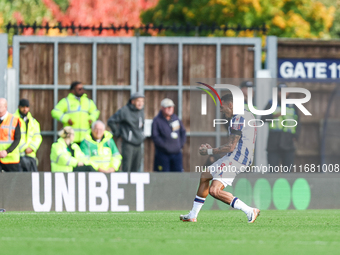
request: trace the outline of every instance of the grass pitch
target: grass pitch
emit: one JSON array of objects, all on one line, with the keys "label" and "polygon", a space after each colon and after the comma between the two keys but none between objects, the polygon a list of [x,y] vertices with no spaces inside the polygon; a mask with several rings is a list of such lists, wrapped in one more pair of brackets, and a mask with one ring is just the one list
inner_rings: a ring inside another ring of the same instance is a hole
[{"label": "grass pitch", "polygon": [[339,254],[340,248],[340,210],[274,211],[262,211],[260,216],[254,224],[248,224],[246,217],[242,212],[234,210],[227,211],[201,211],[197,223],[184,223],[179,220],[179,215],[184,211],[158,211],[138,213],[48,213],[8,212],[0,214],[0,250],[1,254],[45,254],[84,254],[180,254],[263,254]]}]

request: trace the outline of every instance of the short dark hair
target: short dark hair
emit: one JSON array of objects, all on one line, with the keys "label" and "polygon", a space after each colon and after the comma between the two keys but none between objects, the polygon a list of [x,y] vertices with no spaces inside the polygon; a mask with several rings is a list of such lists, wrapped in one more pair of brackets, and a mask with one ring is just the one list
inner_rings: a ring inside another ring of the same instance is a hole
[{"label": "short dark hair", "polygon": [[233,98],[232,93],[229,92],[227,93],[221,97],[221,101],[226,102],[233,102]]},{"label": "short dark hair", "polygon": [[72,90],[78,85],[82,83],[79,81],[75,81],[71,83],[70,90]]}]

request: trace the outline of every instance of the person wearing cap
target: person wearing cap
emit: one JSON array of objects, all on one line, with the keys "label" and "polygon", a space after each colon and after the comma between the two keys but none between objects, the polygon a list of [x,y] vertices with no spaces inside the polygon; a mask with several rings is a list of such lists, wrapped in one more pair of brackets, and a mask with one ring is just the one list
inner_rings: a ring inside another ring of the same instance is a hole
[{"label": "person wearing cap", "polygon": [[114,136],[122,138],[122,172],[136,172],[140,169],[142,158],[142,149],[141,145],[145,139],[144,134],[144,95],[138,92],[133,94],[132,94],[127,104],[120,109],[114,114],[110,117],[108,121],[108,125],[111,129]]},{"label": "person wearing cap", "polygon": [[154,172],[183,172],[182,157],[182,149],[185,143],[186,139],[186,131],[182,122],[177,116],[174,112],[174,108],[175,104],[171,99],[166,98],[161,101],[161,109],[158,115],[153,119],[152,128],[152,139],[154,143],[155,148]]},{"label": "person wearing cap", "polygon": [[42,141],[42,137],[40,131],[40,126],[39,122],[35,119],[33,117],[29,110],[30,110],[29,100],[25,99],[21,99],[19,102],[19,106],[17,110],[14,115],[14,116],[18,117],[21,123],[21,139],[19,144],[20,160],[20,166],[23,172],[37,172],[37,162],[36,153],[39,148]]},{"label": "person wearing cap", "polygon": [[71,84],[70,88],[70,92],[66,98],[61,99],[51,112],[52,117],[63,123],[63,126],[70,126],[74,129],[75,135],[74,142],[79,144],[83,140],[87,133],[90,129],[91,123],[96,121],[99,117],[100,113],[93,101],[86,96],[83,86],[80,81],[76,81]]},{"label": "person wearing cap", "polygon": [[244,81],[240,84],[240,88],[244,95],[244,105],[246,110],[249,110],[248,103],[248,88],[253,88],[254,86],[252,81],[246,80],[248,81]]},{"label": "person wearing cap", "polygon": [[89,162],[87,158],[76,143],[74,143],[75,133],[71,127],[67,126],[57,133],[60,137],[56,142],[52,144],[51,152],[50,156],[51,164],[51,172],[93,172],[95,171]]},{"label": "person wearing cap", "polygon": [[20,166],[19,164],[20,160],[19,145],[21,137],[20,122],[18,118],[7,111],[7,100],[4,98],[0,98],[0,171],[11,172],[20,172]]},{"label": "person wearing cap", "polygon": [[105,130],[105,125],[102,121],[98,120],[92,124],[92,129],[81,143],[80,147],[82,151],[89,159],[91,164],[96,171],[107,173],[118,171],[122,161],[122,157],[118,150],[112,135],[111,133]]},{"label": "person wearing cap", "polygon": [[[287,87],[287,85],[283,83],[278,85],[278,104],[275,112],[269,115],[263,116],[260,118],[264,121],[268,120],[269,126],[269,133],[267,145],[267,158],[269,166],[280,166],[280,162],[284,166],[289,166],[294,164],[295,152],[295,144],[298,138],[300,132],[299,117],[297,113],[297,106],[290,104],[286,106],[287,112],[285,116],[281,116],[281,89]],[[270,100],[266,106],[265,110],[270,109],[272,105],[272,100]],[[284,127],[282,124],[282,121],[287,120]],[[295,121],[289,121],[289,119],[295,120],[298,124],[295,126]],[[287,93],[286,97],[288,98],[289,94]]]}]

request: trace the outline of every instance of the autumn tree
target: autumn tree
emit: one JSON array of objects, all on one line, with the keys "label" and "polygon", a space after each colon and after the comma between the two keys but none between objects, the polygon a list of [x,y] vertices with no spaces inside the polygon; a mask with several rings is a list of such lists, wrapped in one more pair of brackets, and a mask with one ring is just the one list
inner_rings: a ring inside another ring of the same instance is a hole
[{"label": "autumn tree", "polygon": [[[63,26],[72,24],[77,25],[87,26],[98,26],[102,23],[102,26],[121,25],[128,23],[129,26],[137,26],[141,25],[140,16],[141,11],[149,8],[155,5],[158,0],[24,0],[18,1],[0,0],[0,9],[4,11],[0,15],[0,22],[2,21],[2,27],[9,22],[14,22],[30,24],[36,22],[43,25],[47,22],[54,25],[60,22]],[[132,36],[134,31],[130,31],[128,34],[123,30],[116,32],[118,33],[109,32],[104,30],[101,35]],[[45,34],[46,30],[34,31],[31,29],[25,29],[23,33],[27,35],[32,34]],[[98,32],[90,30],[79,31],[78,35],[98,35]],[[48,35],[60,35],[59,29],[52,29],[48,31]],[[71,34],[71,31],[65,31],[61,34]]]},{"label": "autumn tree", "polygon": [[[138,26],[141,24],[140,19],[140,14],[142,10],[145,10],[153,6],[157,3],[157,0],[129,0],[125,1],[121,0],[112,0],[108,1],[98,0],[70,0],[67,10],[63,12],[58,4],[52,0],[42,0],[43,2],[52,13],[54,19],[60,22],[64,25],[69,25],[73,22],[75,25],[90,26],[99,26],[101,23],[104,27],[112,25],[123,25],[126,23],[131,26]],[[133,31],[129,31],[128,35],[125,31],[121,30],[114,34],[120,36],[133,35]],[[96,35],[96,32],[89,30],[85,31],[82,31],[78,34],[85,35]],[[101,35],[113,35],[113,32],[104,30]]]},{"label": "autumn tree", "polygon": [[[335,9],[333,6],[326,8],[321,2],[310,0],[160,0],[156,6],[141,13],[142,23],[151,23],[157,25],[190,24],[198,26],[201,24],[210,25],[216,24],[221,26],[226,25],[231,26],[258,27],[265,23],[268,29],[267,34],[281,37],[302,38],[330,38],[329,31],[332,25]],[[220,36],[234,36],[238,34],[230,30],[225,33],[221,31],[219,32],[208,32],[208,34]],[[237,35],[246,36],[253,36],[253,31],[244,31]],[[172,32],[165,32],[168,36]]]}]

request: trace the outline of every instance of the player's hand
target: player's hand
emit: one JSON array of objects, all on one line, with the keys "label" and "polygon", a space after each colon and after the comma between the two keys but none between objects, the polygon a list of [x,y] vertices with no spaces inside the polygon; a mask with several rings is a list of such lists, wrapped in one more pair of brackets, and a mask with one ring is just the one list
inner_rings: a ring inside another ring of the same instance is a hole
[{"label": "player's hand", "polygon": [[33,152],[34,151],[30,148],[28,148],[25,150],[25,154],[29,154]]},{"label": "player's hand", "polygon": [[77,166],[80,167],[80,166],[84,166],[84,163],[82,162],[78,162]]},{"label": "player's hand", "polygon": [[207,149],[206,145],[202,144],[199,149],[199,151],[200,155],[207,155]]},{"label": "player's hand", "polygon": [[68,123],[71,127],[73,124],[74,124],[72,120],[70,119],[69,118]]},{"label": "player's hand", "polygon": [[206,148],[208,149],[212,149],[212,146],[209,144],[205,144]]}]

